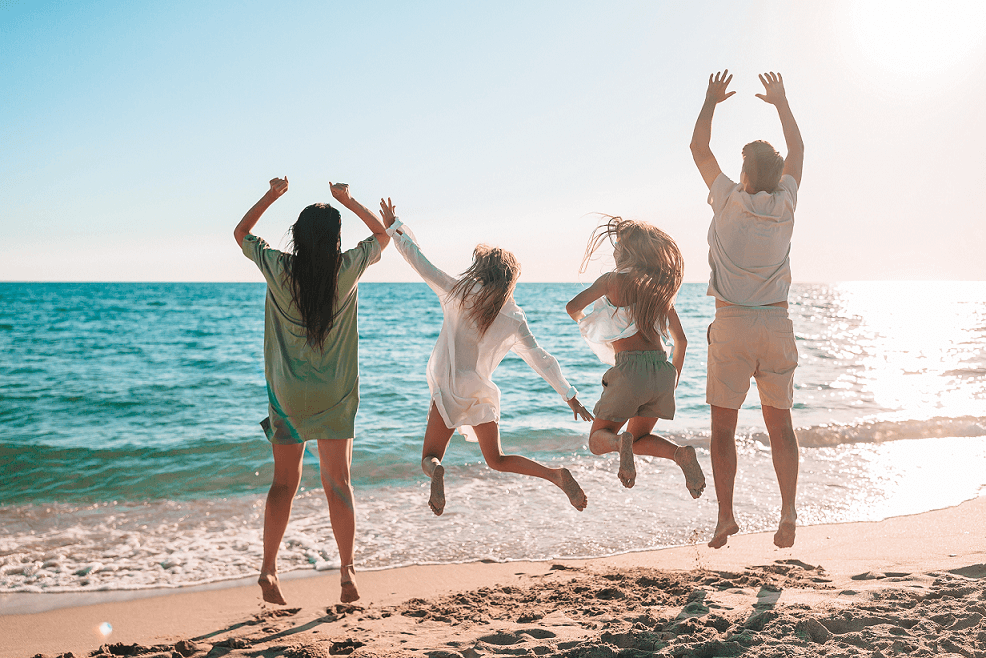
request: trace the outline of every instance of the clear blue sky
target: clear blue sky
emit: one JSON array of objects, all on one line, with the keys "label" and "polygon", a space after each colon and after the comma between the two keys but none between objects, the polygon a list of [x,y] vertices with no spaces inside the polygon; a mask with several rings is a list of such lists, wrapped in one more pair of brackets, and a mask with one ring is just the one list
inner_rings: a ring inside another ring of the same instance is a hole
[{"label": "clear blue sky", "polygon": [[[677,239],[686,258],[686,281],[707,280],[708,195],[687,146],[710,72],[729,67],[737,94],[717,109],[712,146],[725,172],[738,178],[742,144],[763,137],[785,152],[775,110],[758,99],[758,71],[781,71],[807,146],[792,257],[795,280],[920,279],[986,279],[986,212],[979,197],[986,177],[986,2],[496,2],[0,2],[0,223],[4,234],[0,280],[260,281],[259,274],[233,244],[232,228],[276,176],[288,175],[292,186],[254,230],[277,246],[304,205],[329,199],[327,180],[350,182],[355,196],[371,207],[389,195],[434,262],[453,273],[463,270],[477,241],[496,243],[518,254],[526,281],[579,281],[578,266],[597,211],[654,222]],[[364,280],[413,280],[414,274],[390,249]],[[344,247],[367,233],[355,216],[345,213]]]}]

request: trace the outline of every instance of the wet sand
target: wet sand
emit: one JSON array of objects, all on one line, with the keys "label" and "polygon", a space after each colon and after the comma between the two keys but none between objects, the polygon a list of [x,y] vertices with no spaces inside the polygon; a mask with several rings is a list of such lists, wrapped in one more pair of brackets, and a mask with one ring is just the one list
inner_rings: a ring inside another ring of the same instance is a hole
[{"label": "wet sand", "polygon": [[[288,606],[263,604],[258,585],[178,592],[131,600],[103,602],[36,613],[0,615],[0,658],[66,654],[218,657],[427,656],[434,658],[521,655],[586,657],[687,656],[986,656],[986,496],[952,508],[872,523],[854,523],[800,528],[794,548],[776,549],[770,533],[732,536],[722,550],[696,545],[596,559],[430,566],[357,573],[362,599],[352,606],[339,604],[338,571],[310,578],[283,578],[282,586]],[[98,631],[104,621],[114,628],[107,638]]]}]

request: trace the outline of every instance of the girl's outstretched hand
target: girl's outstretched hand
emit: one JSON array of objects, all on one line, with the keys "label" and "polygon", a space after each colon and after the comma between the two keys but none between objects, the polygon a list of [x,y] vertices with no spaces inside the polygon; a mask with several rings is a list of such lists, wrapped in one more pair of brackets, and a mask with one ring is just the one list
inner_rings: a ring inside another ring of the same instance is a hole
[{"label": "girl's outstretched hand", "polygon": [[333,183],[329,182],[331,192],[334,198],[344,205],[351,201],[352,199],[349,189],[349,185],[345,183]]},{"label": "girl's outstretched hand", "polygon": [[274,201],[281,196],[287,191],[289,185],[286,175],[283,179],[275,178],[270,181],[270,188],[269,193],[272,197]]},{"label": "girl's outstretched hand", "polygon": [[381,198],[380,203],[380,207],[384,225],[388,228],[393,224],[396,218],[396,206],[392,203],[389,197],[385,200]]},{"label": "girl's outstretched hand", "polygon": [[593,417],[590,413],[579,401],[576,396],[567,401],[567,403],[574,413],[575,419],[581,418],[586,421],[592,421]]}]

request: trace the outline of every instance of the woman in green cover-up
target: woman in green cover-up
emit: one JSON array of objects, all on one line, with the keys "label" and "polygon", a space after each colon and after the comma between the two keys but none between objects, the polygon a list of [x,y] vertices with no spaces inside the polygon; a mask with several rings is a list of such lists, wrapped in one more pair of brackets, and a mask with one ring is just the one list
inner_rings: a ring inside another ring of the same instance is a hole
[{"label": "woman in green cover-up", "polygon": [[[357,282],[367,266],[378,261],[390,239],[380,218],[351,197],[347,184],[330,184],[333,197],[364,221],[374,235],[342,253],[340,212],[327,204],[314,204],[304,209],[291,229],[292,254],[273,249],[262,239],[250,233],[266,209],[289,188],[286,178],[270,180],[270,190],[242,217],[233,234],[243,253],[259,267],[268,285],[265,309],[264,361],[270,415],[261,424],[273,449],[274,477],[267,497],[264,524],[264,554],[259,581],[265,601],[285,605],[276,573],[276,556],[289,519],[292,503],[300,482],[305,441],[317,440],[322,483],[328,503],[331,523],[341,560],[341,601],[350,602],[359,598],[354,578],[353,559],[355,524],[350,472],[355,417],[359,400],[357,309]],[[381,199],[381,208],[386,216],[393,217],[393,206]]]}]

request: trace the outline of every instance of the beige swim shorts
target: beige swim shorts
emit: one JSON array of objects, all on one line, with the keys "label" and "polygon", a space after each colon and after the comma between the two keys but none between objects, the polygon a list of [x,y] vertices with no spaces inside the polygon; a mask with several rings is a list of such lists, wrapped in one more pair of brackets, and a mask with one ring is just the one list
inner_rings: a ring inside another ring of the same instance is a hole
[{"label": "beige swim shorts", "polygon": [[756,380],[762,405],[783,409],[791,409],[793,405],[794,372],[798,364],[798,356],[793,325],[784,307],[755,307],[727,306],[718,309],[708,332],[708,355],[707,404],[732,409],[741,408],[749,389],[751,376]]},{"label": "beige swim shorts", "polygon": [[677,377],[677,370],[668,360],[665,351],[626,351],[616,353],[616,364],[603,375],[603,392],[593,411],[593,415],[600,419],[623,423],[634,417],[673,419],[675,410],[674,394]]}]

